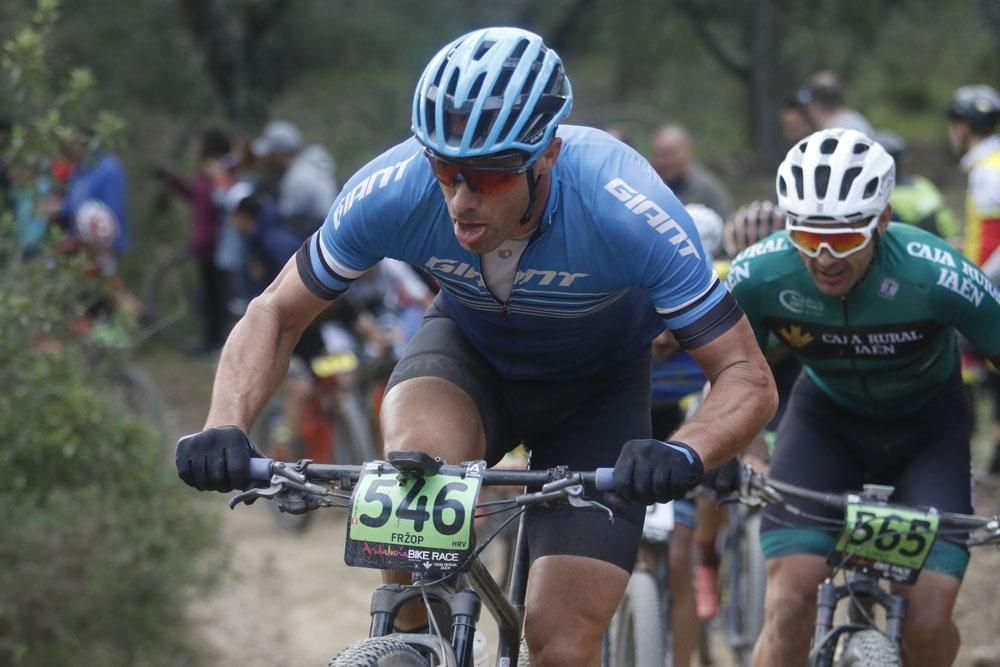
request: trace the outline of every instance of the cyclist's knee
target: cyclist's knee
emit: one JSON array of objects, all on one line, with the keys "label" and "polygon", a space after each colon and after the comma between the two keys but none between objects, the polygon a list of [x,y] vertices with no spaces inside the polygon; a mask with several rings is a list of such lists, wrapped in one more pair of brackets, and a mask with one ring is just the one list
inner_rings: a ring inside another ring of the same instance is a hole
[{"label": "cyclist's knee", "polygon": [[766,597],[766,615],[768,624],[775,623],[783,627],[810,625],[814,622],[815,600],[817,587],[828,574],[828,568],[821,557],[798,555],[772,559],[768,564],[768,577]]},{"label": "cyclist's knee", "polygon": [[553,631],[553,624],[545,621],[540,622],[537,615],[529,613],[525,620],[525,636],[531,655],[532,667],[570,666],[598,664],[601,653],[601,646],[604,630],[602,625],[590,623],[585,619],[565,619],[564,613],[562,623],[556,625]]},{"label": "cyclist's knee", "polygon": [[444,379],[432,377],[419,377],[406,380],[395,386],[387,393],[382,405],[380,422],[387,452],[395,451],[418,450],[441,456],[449,462],[479,458],[485,455],[485,431],[476,405],[469,395],[456,385]]}]

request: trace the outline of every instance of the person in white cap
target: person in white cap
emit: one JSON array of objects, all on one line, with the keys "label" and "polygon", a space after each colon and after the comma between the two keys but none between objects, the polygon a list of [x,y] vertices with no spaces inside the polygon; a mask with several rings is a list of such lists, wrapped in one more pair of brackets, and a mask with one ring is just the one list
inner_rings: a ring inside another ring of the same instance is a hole
[{"label": "person in white cap", "polygon": [[273,174],[278,184],[275,193],[281,215],[285,223],[306,236],[320,227],[326,216],[339,191],[335,177],[335,161],[323,146],[315,144],[304,147],[301,132],[294,123],[284,120],[274,120],[267,124],[261,134],[251,144],[252,152],[262,163],[266,172]]}]

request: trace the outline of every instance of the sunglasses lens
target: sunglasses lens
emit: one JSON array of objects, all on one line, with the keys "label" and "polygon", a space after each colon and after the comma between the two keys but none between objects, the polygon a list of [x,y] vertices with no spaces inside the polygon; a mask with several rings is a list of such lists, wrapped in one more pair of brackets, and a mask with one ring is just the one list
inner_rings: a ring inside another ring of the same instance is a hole
[{"label": "sunglasses lens", "polygon": [[478,169],[470,167],[464,167],[430,157],[430,163],[435,176],[442,184],[450,187],[457,184],[460,176],[475,193],[489,195],[508,190],[514,186],[523,171],[517,170],[506,170]]},{"label": "sunglasses lens", "polygon": [[517,181],[519,174],[514,171],[505,171],[485,170],[467,169],[463,171],[466,179],[472,189],[479,194],[493,194],[509,190]]},{"label": "sunglasses lens", "polygon": [[435,176],[442,184],[449,186],[457,184],[459,174],[461,173],[461,169],[457,166],[443,161],[431,158],[429,161]]},{"label": "sunglasses lens", "polygon": [[794,245],[806,252],[813,255],[817,255],[822,244],[826,244],[834,253],[841,255],[848,254],[861,248],[865,245],[870,237],[863,233],[858,232],[854,233],[830,234],[797,230],[789,230],[789,236]]}]

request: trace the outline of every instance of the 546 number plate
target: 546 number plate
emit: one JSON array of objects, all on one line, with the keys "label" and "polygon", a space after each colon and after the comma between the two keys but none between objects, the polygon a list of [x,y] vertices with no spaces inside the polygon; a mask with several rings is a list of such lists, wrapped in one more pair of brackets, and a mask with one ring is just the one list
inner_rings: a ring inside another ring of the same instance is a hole
[{"label": "546 number plate", "polygon": [[401,479],[391,466],[377,462],[367,463],[352,495],[344,560],[348,565],[398,570],[443,571],[456,568],[474,547],[473,521],[485,462],[468,463],[463,468],[443,469],[437,474],[415,479]]}]

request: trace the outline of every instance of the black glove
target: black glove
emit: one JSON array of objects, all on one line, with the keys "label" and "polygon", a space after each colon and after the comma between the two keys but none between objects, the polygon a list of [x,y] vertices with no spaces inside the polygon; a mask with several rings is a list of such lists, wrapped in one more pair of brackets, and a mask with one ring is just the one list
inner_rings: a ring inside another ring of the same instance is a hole
[{"label": "black glove", "polygon": [[624,498],[646,505],[683,498],[689,490],[698,485],[703,475],[703,464],[698,454],[686,444],[675,441],[662,442],[654,439],[628,440],[623,447],[614,468],[613,481],[615,492]]},{"label": "black glove", "polygon": [[715,492],[717,496],[723,496],[738,490],[740,482],[741,470],[741,464],[736,457],[725,462],[719,466],[710,470],[705,473],[701,483],[703,487]]},{"label": "black glove", "polygon": [[250,485],[249,468],[251,458],[263,458],[263,454],[251,443],[244,432],[236,426],[223,426],[182,437],[178,441],[176,451],[176,464],[179,477],[187,484],[200,490],[211,490],[227,492],[237,489],[244,490]]}]

